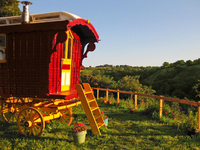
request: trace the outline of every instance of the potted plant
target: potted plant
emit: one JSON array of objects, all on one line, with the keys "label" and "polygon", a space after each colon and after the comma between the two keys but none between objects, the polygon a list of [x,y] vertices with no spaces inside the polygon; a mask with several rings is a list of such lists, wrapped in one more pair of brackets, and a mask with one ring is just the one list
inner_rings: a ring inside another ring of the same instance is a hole
[{"label": "potted plant", "polygon": [[106,126],[108,126],[108,119],[107,115],[104,114],[104,112],[101,112],[102,117],[104,120]]},{"label": "potted plant", "polygon": [[85,138],[87,133],[87,126],[85,124],[81,123],[76,123],[72,129],[72,133],[75,143],[77,143],[81,144],[85,142]]},{"label": "potted plant", "polygon": [[110,105],[115,103],[115,100],[113,95],[114,94],[110,95],[108,102],[109,105],[110,103]]},{"label": "potted plant", "polygon": [[105,103],[107,103],[106,97],[103,101]]},{"label": "potted plant", "polygon": [[199,133],[198,125],[197,120],[195,120],[189,119],[188,124],[188,135],[194,135],[198,133]]},{"label": "potted plant", "polygon": [[194,117],[193,117],[192,113],[193,115],[192,110],[189,115],[190,120],[189,118],[187,126],[188,130],[187,128],[188,132],[187,134],[189,135],[193,135],[198,134],[200,130],[198,128],[197,115]]},{"label": "potted plant", "polygon": [[102,99],[103,103],[107,103],[106,97],[105,97]]}]

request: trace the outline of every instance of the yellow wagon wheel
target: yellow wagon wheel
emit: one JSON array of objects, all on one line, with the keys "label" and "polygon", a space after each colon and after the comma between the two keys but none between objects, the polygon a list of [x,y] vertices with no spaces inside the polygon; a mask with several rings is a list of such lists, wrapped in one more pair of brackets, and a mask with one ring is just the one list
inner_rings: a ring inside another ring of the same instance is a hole
[{"label": "yellow wagon wheel", "polygon": [[44,130],[45,126],[45,122],[43,117],[41,113],[35,108],[31,107],[27,108],[26,108],[22,110],[19,114],[17,122],[18,128],[21,134],[27,135],[29,136],[33,135],[34,136],[40,136]]},{"label": "yellow wagon wheel", "polygon": [[4,120],[9,123],[13,123],[17,122],[17,118],[19,113],[19,108],[15,105],[17,104],[5,103],[3,102],[1,105],[1,114]]},{"label": "yellow wagon wheel", "polygon": [[60,114],[61,112],[61,117],[58,119],[63,123],[67,123],[68,127],[72,122],[73,117],[72,113],[72,109],[70,108],[65,108],[67,109],[59,110]]}]

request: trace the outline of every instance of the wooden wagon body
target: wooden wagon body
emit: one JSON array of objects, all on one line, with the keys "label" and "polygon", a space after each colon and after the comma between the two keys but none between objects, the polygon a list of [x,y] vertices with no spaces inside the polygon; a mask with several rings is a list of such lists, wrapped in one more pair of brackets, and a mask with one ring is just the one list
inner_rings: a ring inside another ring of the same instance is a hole
[{"label": "wooden wagon body", "polygon": [[[55,13],[39,14],[31,16],[33,21],[28,24],[2,24],[0,27],[0,35],[5,37],[5,46],[3,47],[5,51],[5,60],[0,60],[0,94],[1,98],[14,97],[50,98],[59,98],[70,99],[77,96],[77,93],[74,85],[79,83],[80,77],[80,69],[83,59],[89,50],[94,50],[95,48],[94,42],[98,42],[98,35],[95,29],[89,21],[67,13],[68,12],[57,12]],[[13,17],[7,17],[5,18],[11,22]],[[85,50],[85,46],[89,43],[87,51]],[[67,20],[63,20],[62,18],[70,18]],[[4,19],[3,17],[0,22]]]},{"label": "wooden wagon body", "polygon": [[[1,105],[0,109],[4,120],[9,123],[17,122],[20,133],[27,135],[40,136],[45,127],[45,122],[58,118],[62,122],[67,122],[67,125],[70,125],[72,121],[72,107],[82,104],[85,111],[94,134],[100,134],[99,128],[105,124],[101,116],[101,114],[91,88],[88,84],[83,84],[85,87],[85,93],[80,83],[80,69],[82,66],[82,62],[89,51],[94,51],[96,47],[94,43],[99,41],[99,37],[94,27],[89,21],[67,12],[56,12],[52,13],[49,13],[30,15],[30,23],[23,23],[21,16],[7,17],[0,18],[0,101]],[[26,6],[30,4],[30,2],[25,1]],[[74,99],[79,97],[80,100]]]}]

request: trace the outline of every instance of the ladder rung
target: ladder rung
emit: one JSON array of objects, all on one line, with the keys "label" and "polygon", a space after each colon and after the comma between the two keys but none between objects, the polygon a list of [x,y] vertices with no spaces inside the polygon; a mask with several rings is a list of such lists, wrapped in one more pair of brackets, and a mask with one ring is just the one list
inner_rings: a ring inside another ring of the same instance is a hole
[{"label": "ladder rung", "polygon": [[97,119],[103,116],[100,116],[102,115],[95,117],[95,119]]},{"label": "ladder rung", "polygon": [[87,95],[88,94],[93,94],[93,91],[92,91],[83,92]]},{"label": "ladder rung", "polygon": [[91,111],[93,111],[99,108],[97,107],[91,107]]},{"label": "ladder rung", "polygon": [[99,129],[101,127],[106,124],[104,123],[98,123],[98,125],[97,123]]},{"label": "ladder rung", "polygon": [[94,99],[90,100],[88,100],[88,102],[92,102],[96,100]]}]

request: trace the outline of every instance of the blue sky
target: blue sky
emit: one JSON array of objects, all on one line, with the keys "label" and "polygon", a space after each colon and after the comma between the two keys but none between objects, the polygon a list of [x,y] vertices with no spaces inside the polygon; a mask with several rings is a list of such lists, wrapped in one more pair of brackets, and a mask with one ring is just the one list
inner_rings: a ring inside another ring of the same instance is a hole
[{"label": "blue sky", "polygon": [[[45,0],[29,0],[34,4],[30,6],[30,14],[60,11],[66,11],[77,15],[85,19],[89,19],[97,31],[101,41],[96,44],[96,51],[88,53],[88,58],[84,59],[83,65],[87,67],[107,64],[116,65],[145,66],[161,66],[165,61],[172,63],[178,60],[192,60],[200,58],[200,0],[59,0],[55,1]],[[22,6],[20,3],[20,8],[22,11]]]}]

